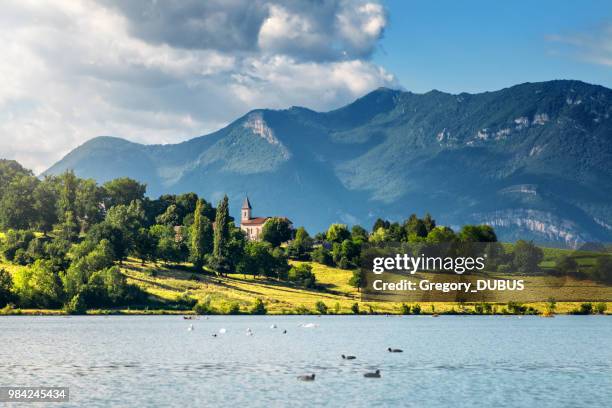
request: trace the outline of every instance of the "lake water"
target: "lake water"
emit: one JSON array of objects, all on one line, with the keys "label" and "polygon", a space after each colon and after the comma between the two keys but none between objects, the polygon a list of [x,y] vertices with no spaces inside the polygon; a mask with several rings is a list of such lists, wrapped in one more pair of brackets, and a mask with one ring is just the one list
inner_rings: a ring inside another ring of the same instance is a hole
[{"label": "lake water", "polygon": [[[555,318],[484,316],[442,316],[438,318],[423,316],[346,316],[338,317],[278,316],[218,316],[192,321],[183,320],[180,316],[85,317],[0,317],[0,386],[70,386],[70,402],[63,406],[188,407],[314,406],[389,407],[612,407],[612,318],[603,316],[559,316]],[[377,368],[381,370],[382,379],[367,379],[362,374]],[[300,382],[295,376],[316,373],[315,382]],[[387,353],[387,347],[402,348],[405,353]],[[357,360],[342,360],[341,354],[356,354]],[[253,331],[252,337],[245,334],[248,327]],[[310,322],[317,327],[300,327]],[[221,329],[227,332],[213,337]]]}]

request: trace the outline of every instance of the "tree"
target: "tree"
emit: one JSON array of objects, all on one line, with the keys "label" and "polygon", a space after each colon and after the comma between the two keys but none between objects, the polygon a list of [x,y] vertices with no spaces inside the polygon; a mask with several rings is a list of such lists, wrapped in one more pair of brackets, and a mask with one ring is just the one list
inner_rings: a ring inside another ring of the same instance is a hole
[{"label": "tree", "polygon": [[382,227],[380,227],[374,231],[369,237],[369,241],[375,244],[381,244],[389,241],[387,234],[387,230]]},{"label": "tree", "polygon": [[105,196],[104,202],[107,210],[118,205],[127,205],[136,200],[143,200],[146,189],[146,185],[129,178],[124,177],[112,180],[104,184],[103,188]]},{"label": "tree", "polygon": [[13,289],[13,282],[10,273],[5,270],[0,268],[0,308],[3,307],[13,300],[12,287]]},{"label": "tree", "polygon": [[36,228],[44,234],[46,235],[58,221],[56,206],[57,206],[57,192],[55,187],[48,177],[36,186],[33,194],[34,204],[33,204],[36,215]]},{"label": "tree", "polygon": [[0,248],[3,256],[9,261],[16,261],[18,253],[27,251],[31,241],[35,239],[35,236],[33,232],[28,230],[9,230],[6,234],[4,239]]},{"label": "tree", "polygon": [[292,229],[291,224],[288,219],[279,217],[272,217],[266,221],[263,227],[262,232],[262,239],[270,243],[275,247],[280,246],[280,244],[287,241],[291,239],[292,233]]},{"label": "tree", "polygon": [[345,240],[350,238],[350,232],[345,224],[332,224],[329,228],[326,235],[326,239],[330,242],[341,243]]},{"label": "tree", "polygon": [[365,277],[364,273],[361,269],[357,269],[355,270],[354,270],[352,275],[348,283],[359,291],[361,290],[361,288],[365,283]]},{"label": "tree", "polygon": [[307,288],[316,288],[316,278],[312,270],[312,266],[308,264],[304,263],[302,264],[293,266],[289,271],[288,276],[288,280],[294,283],[299,286]]},{"label": "tree", "polygon": [[299,227],[296,231],[295,237],[291,243],[287,248],[288,254],[291,258],[301,260],[306,260],[313,247],[313,240],[308,233],[304,227]]},{"label": "tree", "polygon": [[254,303],[250,310],[251,314],[258,315],[262,315],[267,314],[267,310],[263,301],[259,298],[257,298]]},{"label": "tree", "polygon": [[360,245],[368,241],[368,233],[364,228],[359,225],[354,225],[351,229],[351,234],[352,240],[356,243]]},{"label": "tree", "polygon": [[428,244],[452,243],[457,239],[455,233],[451,228],[443,226],[438,226],[429,231],[426,240]]},{"label": "tree", "polygon": [[66,214],[70,212],[75,218],[77,214],[76,201],[78,182],[78,180],[73,171],[67,171],[56,178],[57,186],[59,192],[58,197],[59,195],[57,206],[59,222],[64,222],[65,220]]},{"label": "tree", "polygon": [[389,228],[390,224],[390,222],[382,219],[380,218],[378,218],[375,222],[372,228],[372,232],[374,232],[378,230],[380,228],[386,229]]},{"label": "tree", "polygon": [[85,231],[92,225],[101,221],[103,217],[102,208],[103,191],[92,178],[86,180],[80,179],[77,186],[76,197],[76,214],[81,226],[81,230]]},{"label": "tree", "polygon": [[[145,222],[145,214],[140,200],[133,201],[127,206],[122,204],[112,207],[108,212],[106,218],[106,222],[112,226],[120,230],[123,236],[123,242],[125,246],[125,251],[120,251],[129,253],[134,250],[139,231],[143,226]],[[119,257],[120,262],[125,257]]]},{"label": "tree", "polygon": [[62,285],[58,275],[53,272],[51,266],[48,261],[38,260],[30,267],[16,271],[14,283],[15,290],[19,297],[21,305],[40,308],[54,308],[60,306],[63,295]]},{"label": "tree", "polygon": [[427,231],[427,233],[431,232],[436,226],[436,222],[429,213],[426,213],[425,217],[423,218],[423,222]]},{"label": "tree", "polygon": [[73,245],[68,255],[72,261],[71,265],[61,277],[67,294],[70,299],[80,291],[88,282],[93,273],[113,266],[115,258],[112,247],[109,241],[105,240],[101,240],[98,244],[88,241]]},{"label": "tree", "polygon": [[194,220],[191,227],[190,242],[190,257],[195,269],[201,271],[205,261],[205,257],[212,252],[213,246],[213,235],[212,226],[209,220],[203,215],[202,211],[203,203],[198,200],[194,212]]},{"label": "tree", "polygon": [[58,236],[62,239],[70,242],[74,242],[78,239],[79,235],[79,227],[77,223],[75,215],[72,211],[68,211],[64,213],[62,219],[62,223],[58,227]]},{"label": "tree", "polygon": [[493,228],[488,225],[464,225],[461,229],[458,235],[461,242],[497,242],[497,238]]},{"label": "tree", "polygon": [[229,271],[228,248],[229,234],[229,215],[228,198],[226,194],[218,205],[216,212],[214,236],[213,255],[214,260],[213,261],[215,267],[220,274],[227,274]]},{"label": "tree", "polygon": [[[424,238],[427,236],[428,232],[427,226],[424,220],[418,218],[415,214],[411,214],[409,218],[405,221],[404,225],[405,235],[409,242],[413,242],[417,240],[417,238]],[[435,225],[435,221],[431,220],[431,216],[430,218],[429,223]]]},{"label": "tree", "polygon": [[141,259],[143,266],[146,260],[154,260],[155,258],[156,241],[148,229],[142,226],[137,233],[134,247],[133,252],[136,257]]},{"label": "tree", "polygon": [[6,229],[25,229],[36,226],[37,217],[34,206],[34,193],[38,180],[30,176],[18,176],[11,181],[3,192],[0,202],[0,227]]},{"label": "tree", "polygon": [[311,259],[316,262],[329,266],[332,266],[334,263],[332,255],[329,250],[322,246],[319,246],[314,249],[311,254]]},{"label": "tree", "polygon": [[122,229],[113,225],[109,221],[105,221],[93,226],[88,233],[85,242],[96,245],[105,239],[109,244],[116,259],[123,259],[128,255],[129,245],[126,241],[126,238],[123,233]]},{"label": "tree", "polygon": [[595,265],[590,274],[591,279],[602,282],[607,283],[612,283],[612,256],[606,255],[597,258]]},{"label": "tree", "polygon": [[318,312],[322,315],[324,315],[328,313],[328,308],[326,304],[322,301],[320,301],[320,300],[316,302],[315,307]]},{"label": "tree", "polygon": [[156,223],[165,225],[174,226],[179,226],[182,220],[179,213],[178,208],[176,204],[172,204],[165,209],[165,212],[155,218]]},{"label": "tree", "polygon": [[543,250],[534,245],[531,241],[520,240],[516,242],[513,253],[513,262],[515,267],[521,272],[533,272],[538,270],[538,264],[543,260]]},{"label": "tree", "polygon": [[182,253],[181,244],[177,239],[173,227],[165,225],[156,224],[150,228],[150,233],[153,238],[154,236],[155,246],[155,259],[160,259],[166,263],[173,262],[180,262],[182,258]]},{"label": "tree", "polygon": [[575,259],[571,256],[563,255],[557,259],[555,264],[557,271],[563,274],[570,274],[578,272],[578,265]]}]

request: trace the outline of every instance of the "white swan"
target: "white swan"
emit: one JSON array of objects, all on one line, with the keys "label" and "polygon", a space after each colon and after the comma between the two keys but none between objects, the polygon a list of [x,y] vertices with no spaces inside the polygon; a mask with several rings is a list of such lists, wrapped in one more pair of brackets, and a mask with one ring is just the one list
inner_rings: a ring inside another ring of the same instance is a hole
[{"label": "white swan", "polygon": [[224,334],[228,331],[224,328],[221,328],[219,331],[220,334]]}]

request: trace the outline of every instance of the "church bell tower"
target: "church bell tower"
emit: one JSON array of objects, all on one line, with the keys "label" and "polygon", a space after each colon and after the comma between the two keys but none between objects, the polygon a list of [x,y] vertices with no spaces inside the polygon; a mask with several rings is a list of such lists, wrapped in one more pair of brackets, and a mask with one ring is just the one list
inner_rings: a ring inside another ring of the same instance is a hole
[{"label": "church bell tower", "polygon": [[242,222],[247,221],[251,219],[251,213],[252,207],[248,198],[248,196],[246,196],[242,206],[241,213],[241,220]]}]

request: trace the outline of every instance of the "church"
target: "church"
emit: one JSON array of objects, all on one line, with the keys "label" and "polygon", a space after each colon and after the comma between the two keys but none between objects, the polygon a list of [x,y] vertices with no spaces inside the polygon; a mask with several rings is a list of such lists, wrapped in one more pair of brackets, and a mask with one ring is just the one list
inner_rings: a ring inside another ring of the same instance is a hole
[{"label": "church", "polygon": [[241,222],[240,227],[242,231],[244,231],[248,239],[258,241],[261,239],[262,230],[265,222],[272,217],[252,217],[252,207],[248,197],[245,197],[241,210]]}]

